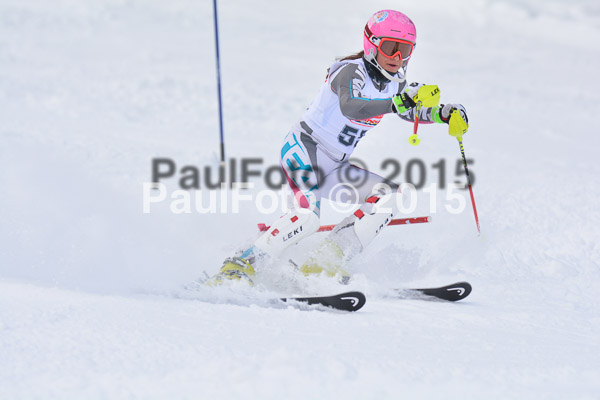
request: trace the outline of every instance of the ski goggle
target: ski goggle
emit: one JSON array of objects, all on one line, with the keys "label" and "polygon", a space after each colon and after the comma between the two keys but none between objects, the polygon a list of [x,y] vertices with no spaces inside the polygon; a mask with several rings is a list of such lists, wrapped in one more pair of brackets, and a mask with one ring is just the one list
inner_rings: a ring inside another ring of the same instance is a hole
[{"label": "ski goggle", "polygon": [[408,41],[399,39],[389,38],[382,38],[377,46],[380,53],[384,56],[388,58],[393,58],[399,55],[402,60],[407,60],[411,55],[414,48],[414,44]]}]

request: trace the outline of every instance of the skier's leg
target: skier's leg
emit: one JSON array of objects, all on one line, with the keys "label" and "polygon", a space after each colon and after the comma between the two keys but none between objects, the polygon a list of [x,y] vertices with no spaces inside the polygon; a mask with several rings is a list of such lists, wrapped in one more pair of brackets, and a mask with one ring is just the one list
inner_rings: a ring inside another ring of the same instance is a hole
[{"label": "skier's leg", "polygon": [[[364,201],[360,208],[340,222],[329,235],[329,239],[339,244],[344,254],[344,257],[348,260],[364,250],[367,246],[383,228],[389,224],[397,210],[399,191],[399,185],[378,175],[349,164],[341,168],[349,170],[351,175],[353,174],[360,179],[355,186],[359,202]],[[352,229],[345,228],[350,224],[352,225]]]},{"label": "skier's leg", "polygon": [[252,278],[256,273],[255,268],[257,263],[269,259],[277,259],[285,249],[317,231],[320,225],[319,218],[316,213],[308,209],[298,208],[289,212],[273,223],[271,227],[258,238],[251,247],[242,252],[239,256],[227,258],[224,262],[219,273],[209,280],[209,285],[214,285],[221,284],[225,279],[230,280],[239,280],[243,279],[252,285],[253,283]]},{"label": "skier's leg", "polygon": [[311,254],[306,262],[299,269],[305,274],[317,274],[324,272],[331,276],[339,274],[342,281],[349,279],[349,275],[344,269],[344,265],[366,248],[379,233],[393,218],[397,194],[388,194],[384,195],[373,195],[357,210],[338,223],[325,239]]},{"label": "skier's leg", "polygon": [[273,258],[277,258],[282,254],[285,249],[316,232],[320,226],[319,217],[312,210],[300,208],[289,212],[273,223],[271,227],[254,242],[254,254],[259,254]]},{"label": "skier's leg", "polygon": [[339,163],[337,168],[324,177],[322,188],[322,195],[332,201],[353,204],[363,204],[371,195],[378,194],[396,193],[399,189],[399,185],[394,182],[376,174],[351,164],[348,162]]},{"label": "skier's leg", "polygon": [[[360,208],[337,224],[324,241],[311,255],[300,269],[306,274],[326,272],[330,277],[340,273],[342,281],[347,280],[348,274],[343,269],[344,264],[361,252],[392,219],[397,207],[398,185],[377,175],[348,164],[345,168],[351,168],[353,171],[348,171],[361,178],[353,188],[347,201],[352,202],[359,200],[365,201]],[[327,185],[331,197],[336,198],[331,185]]]},{"label": "skier's leg", "polygon": [[320,224],[320,207],[321,191],[319,186],[320,174],[320,167],[319,163],[322,159],[327,168],[333,168],[327,165],[332,161],[322,155],[314,141],[306,134],[291,131],[286,137],[281,152],[281,165],[288,180],[289,186],[294,194],[295,208],[273,223],[271,227],[257,239],[251,247],[242,252],[241,256],[226,259],[220,273],[215,276],[219,283],[226,279],[236,279],[247,278],[251,283],[251,277],[255,275],[255,268],[256,262],[269,258],[273,259],[278,258],[285,249],[317,231]]},{"label": "skier's leg", "polygon": [[261,252],[273,258],[278,258],[285,249],[317,231],[319,226],[320,204],[321,195],[320,184],[320,167],[319,163],[322,159],[315,142],[306,134],[291,131],[286,137],[281,152],[281,166],[286,176],[289,186],[293,193],[295,202],[293,209],[274,223],[266,232],[255,241],[254,246]]}]

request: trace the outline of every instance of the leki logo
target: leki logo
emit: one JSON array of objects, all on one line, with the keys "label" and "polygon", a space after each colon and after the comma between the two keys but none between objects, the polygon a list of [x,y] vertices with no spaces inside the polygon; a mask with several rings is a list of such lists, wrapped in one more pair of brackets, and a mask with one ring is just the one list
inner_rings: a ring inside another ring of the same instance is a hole
[{"label": "leki logo", "polygon": [[283,240],[284,242],[292,238],[303,231],[303,227],[301,226],[297,228],[283,236]]}]

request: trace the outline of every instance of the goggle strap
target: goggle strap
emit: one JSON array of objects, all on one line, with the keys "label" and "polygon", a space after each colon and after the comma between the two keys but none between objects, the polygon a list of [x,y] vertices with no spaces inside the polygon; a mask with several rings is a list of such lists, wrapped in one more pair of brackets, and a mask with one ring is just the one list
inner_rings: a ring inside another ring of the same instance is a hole
[{"label": "goggle strap", "polygon": [[381,41],[381,39],[375,36],[374,35],[368,26],[368,23],[365,27],[364,33],[367,38],[373,45],[378,46]]}]

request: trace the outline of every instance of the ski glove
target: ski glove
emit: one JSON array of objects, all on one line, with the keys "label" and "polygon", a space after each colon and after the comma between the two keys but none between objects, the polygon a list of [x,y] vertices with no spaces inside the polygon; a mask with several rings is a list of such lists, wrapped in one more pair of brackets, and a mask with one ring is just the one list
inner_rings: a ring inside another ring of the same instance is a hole
[{"label": "ski glove", "polygon": [[398,114],[402,114],[416,106],[415,96],[417,97],[420,88],[425,85],[413,82],[402,92],[392,98],[393,105],[392,110]]},{"label": "ski glove", "polygon": [[452,136],[458,137],[467,132],[468,128],[468,119],[466,109],[461,104],[448,104],[439,106],[437,112],[433,112],[435,121],[439,123],[445,123],[450,125],[449,134]]},{"label": "ski glove", "polygon": [[415,102],[412,98],[416,92],[411,97],[407,90],[403,93],[401,93],[393,97],[392,98],[393,105],[392,106],[392,111],[398,114],[402,114],[416,106]]},{"label": "ski glove", "polygon": [[468,119],[467,115],[466,110],[461,104],[448,104],[444,105],[442,104],[439,108],[437,113],[436,118],[434,118],[437,123],[444,123],[449,124],[451,114],[455,110],[459,112],[464,121],[468,124]]},{"label": "ski glove", "polygon": [[416,83],[412,83],[403,92],[392,98],[393,104],[393,111],[399,114],[402,114],[416,106],[419,101],[423,107],[433,107],[439,104],[440,91],[437,85],[428,85]]}]

